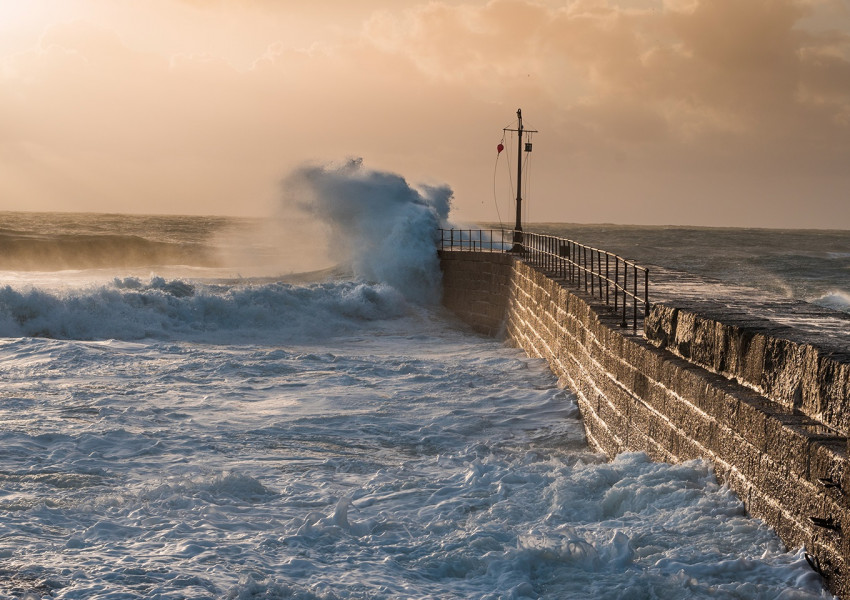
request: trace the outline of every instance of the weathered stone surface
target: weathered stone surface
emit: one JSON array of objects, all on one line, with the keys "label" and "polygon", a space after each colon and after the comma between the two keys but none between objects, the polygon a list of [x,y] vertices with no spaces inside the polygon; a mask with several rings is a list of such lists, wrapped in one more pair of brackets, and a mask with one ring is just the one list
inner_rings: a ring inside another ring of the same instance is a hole
[{"label": "weathered stone surface", "polygon": [[[735,303],[711,301],[689,295],[671,285],[651,309],[645,323],[646,337],[656,346],[667,349],[684,358],[754,389],[773,401],[797,409],[846,435],[850,432],[850,355],[850,316],[792,300],[762,300],[749,306],[740,301]],[[703,289],[725,289],[716,282],[697,280],[688,282],[693,289],[696,282]],[[818,322],[819,330],[810,324]]]}]

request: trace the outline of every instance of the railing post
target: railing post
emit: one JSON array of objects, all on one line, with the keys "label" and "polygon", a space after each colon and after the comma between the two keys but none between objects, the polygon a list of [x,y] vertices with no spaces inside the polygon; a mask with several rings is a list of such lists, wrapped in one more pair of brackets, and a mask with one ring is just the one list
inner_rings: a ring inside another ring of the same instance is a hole
[{"label": "railing post", "polygon": [[610,305],[609,296],[610,279],[609,272],[609,260],[610,256],[606,251],[605,272],[605,282],[606,280],[605,289],[605,299],[606,305]]},{"label": "railing post", "polygon": [[594,251],[592,247],[590,250],[590,293],[591,297],[595,296],[594,277]]},{"label": "railing post", "polygon": [[619,257],[615,255],[615,264],[614,287],[614,308],[615,314],[618,308],[619,288],[619,279],[618,275],[619,271]]},{"label": "railing post", "polygon": [[627,301],[627,293],[628,285],[627,280],[628,270],[627,265],[624,260],[623,285],[622,320],[621,323],[621,327],[626,327],[627,325],[626,317]]},{"label": "railing post", "polygon": [[650,308],[648,300],[648,290],[649,286],[648,282],[649,276],[649,269],[644,269],[645,274],[644,289],[644,306],[645,304],[644,317],[646,321],[649,315]]},{"label": "railing post", "polygon": [[538,258],[537,263],[541,268],[545,267],[545,237],[541,234],[537,236],[537,240]]},{"label": "railing post", "polygon": [[638,300],[637,291],[637,283],[638,275],[637,273],[638,269],[636,265],[633,265],[634,272],[633,281],[633,330],[636,334],[637,324],[637,304]]},{"label": "railing post", "polygon": [[549,270],[554,270],[554,262],[553,257],[554,259],[553,248],[553,239],[551,236],[547,238],[548,240],[547,245],[548,249],[548,253],[547,257],[548,267]]},{"label": "railing post", "polygon": [[571,242],[572,245],[569,252],[572,252],[573,258],[570,264],[573,270],[573,285],[579,288],[578,265],[578,247],[575,242]]},{"label": "railing post", "polygon": [[581,247],[583,257],[582,258],[582,263],[584,279],[584,291],[587,292],[588,290],[588,282],[587,259],[587,247],[583,245]]},{"label": "railing post", "polygon": [[558,241],[558,262],[559,278],[566,280],[566,270],[567,264],[566,264],[564,255],[566,246],[562,245],[563,239],[559,238]]},{"label": "railing post", "polygon": [[549,256],[550,270],[554,271],[556,275],[557,273],[556,263],[555,256],[555,242],[554,244],[555,238],[550,236],[549,241]]},{"label": "railing post", "polygon": [[583,288],[582,287],[582,279],[584,283],[584,288],[586,291],[587,287],[586,272],[584,268],[585,261],[584,254],[584,246],[578,244],[579,262],[578,260],[579,280],[579,289]]},{"label": "railing post", "polygon": [[600,301],[603,297],[602,282],[602,268],[601,263],[602,251],[597,249],[597,267],[599,291],[600,295]]}]

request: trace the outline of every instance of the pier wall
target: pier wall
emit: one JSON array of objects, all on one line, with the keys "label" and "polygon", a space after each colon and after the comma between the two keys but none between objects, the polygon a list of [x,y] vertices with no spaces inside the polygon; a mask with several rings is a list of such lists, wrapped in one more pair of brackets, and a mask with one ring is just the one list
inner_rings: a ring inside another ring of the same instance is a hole
[{"label": "pier wall", "polygon": [[785,407],[796,409],[844,435],[850,432],[850,356],[801,341],[783,338],[782,331],[767,329],[745,317],[741,320],[726,317],[721,320],[680,308],[658,304],[651,311],[645,325],[646,336],[653,344],[666,349],[696,364],[735,380]]},{"label": "pier wall", "polygon": [[[619,320],[585,296],[508,254],[441,250],[445,306],[480,333],[501,336],[531,356],[544,358],[561,383],[575,392],[590,445],[610,457],[625,451],[643,451],[658,461],[677,462],[701,457],[713,462],[718,480],[730,486],[742,499],[750,513],[770,524],[790,548],[804,548],[832,591],[850,599],[850,535],[850,500],[843,495],[842,485],[850,485],[847,455],[846,416],[824,409],[830,398],[847,401],[847,390],[841,387],[841,367],[826,366],[828,357],[809,357],[810,349],[779,348],[769,335],[739,330],[661,305],[655,305],[646,321],[648,335],[619,327]],[[818,394],[803,392],[810,382],[799,377],[817,378]],[[799,363],[777,358],[799,356]],[[807,371],[801,377],[794,369]]]}]

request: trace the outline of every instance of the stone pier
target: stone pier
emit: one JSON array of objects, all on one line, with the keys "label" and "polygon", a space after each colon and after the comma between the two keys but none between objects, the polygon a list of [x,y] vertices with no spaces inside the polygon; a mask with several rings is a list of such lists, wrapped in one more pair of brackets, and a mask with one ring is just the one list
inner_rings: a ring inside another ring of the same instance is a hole
[{"label": "stone pier", "polygon": [[[850,425],[850,361],[845,336],[850,334],[850,318],[802,303],[779,302],[758,315],[743,301],[720,302],[721,284],[694,280],[678,289],[711,291],[711,301],[675,292],[676,285],[653,285],[652,306],[641,332],[621,327],[609,309],[563,282],[509,254],[492,252],[441,251],[445,306],[480,333],[502,336],[531,356],[545,358],[562,384],[574,390],[590,445],[611,457],[623,451],[644,451],[657,461],[676,462],[700,458],[712,461],[718,479],[737,493],[750,513],[772,526],[790,549],[804,547],[812,564],[834,593],[850,599],[850,472],[847,448]],[[805,320],[835,319],[835,337],[806,333]]]}]

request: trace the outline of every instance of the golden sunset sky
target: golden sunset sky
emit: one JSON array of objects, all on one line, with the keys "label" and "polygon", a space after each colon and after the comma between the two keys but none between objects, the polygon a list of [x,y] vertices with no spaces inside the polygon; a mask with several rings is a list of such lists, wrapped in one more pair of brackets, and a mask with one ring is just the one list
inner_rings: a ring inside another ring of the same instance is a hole
[{"label": "golden sunset sky", "polygon": [[275,204],[281,180],[297,166],[361,157],[368,168],[399,173],[412,183],[447,184],[455,190],[454,215],[465,220],[496,220],[495,202],[508,222],[513,199],[505,153],[496,166],[496,146],[521,106],[526,127],[537,129],[528,169],[527,217],[533,221],[850,229],[850,1],[838,0],[309,0],[0,0],[0,210],[24,210],[263,215]]}]

